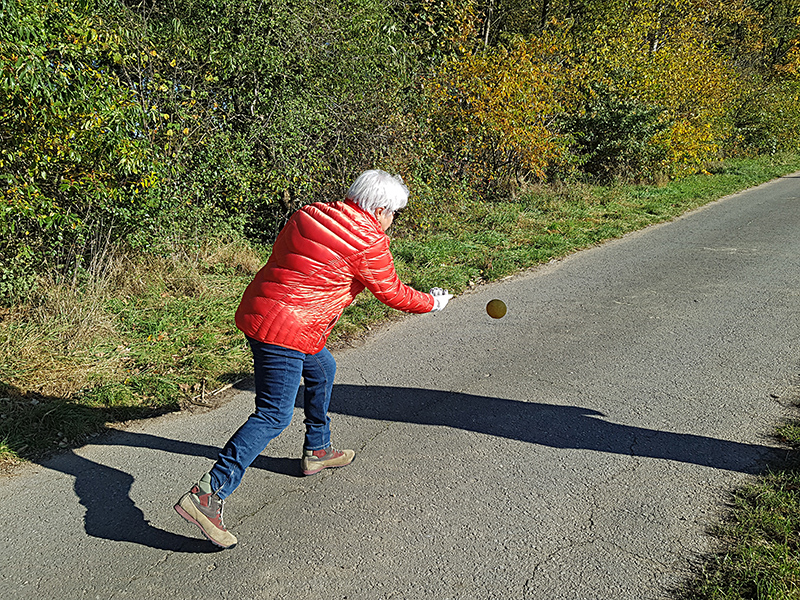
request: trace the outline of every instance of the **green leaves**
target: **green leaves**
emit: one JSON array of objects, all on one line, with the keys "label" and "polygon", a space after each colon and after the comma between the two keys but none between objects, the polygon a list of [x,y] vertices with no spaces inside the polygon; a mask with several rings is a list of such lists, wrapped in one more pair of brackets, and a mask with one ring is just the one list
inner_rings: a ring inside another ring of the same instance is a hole
[{"label": "green leaves", "polygon": [[649,107],[639,102],[621,97],[606,85],[592,82],[582,95],[586,103],[574,114],[568,116],[562,126],[574,135],[581,169],[605,182],[621,177],[628,178],[646,177],[653,178],[664,165],[668,149],[663,143],[659,143],[657,136],[668,128],[669,123],[662,120],[664,109],[657,106]]},{"label": "green leaves", "polygon": [[[91,260],[98,238],[153,250],[165,236],[242,235],[269,242],[291,212],[306,202],[339,198],[359,171],[377,166],[401,172],[429,197],[418,204],[416,223],[436,223],[438,206],[430,197],[453,194],[511,195],[528,180],[570,175],[582,165],[589,175],[647,177],[660,172],[675,176],[696,172],[720,151],[742,154],[797,149],[800,132],[797,78],[800,50],[797,1],[787,0],[761,7],[744,0],[667,0],[504,1],[487,3],[421,0],[403,4],[376,0],[175,0],[169,3],[127,3],[116,0],[0,0],[0,179],[4,184],[0,224],[0,270],[10,282],[53,270],[66,273]],[[601,99],[578,92],[596,85],[607,85],[615,94]],[[6,301],[13,285],[0,292],[0,301]]]},{"label": "green leaves", "polygon": [[[108,54],[118,45],[119,36],[98,17],[82,14],[75,3],[37,2],[30,0],[8,0],[0,26],[0,153],[5,190],[6,210],[0,213],[0,231],[11,233],[0,241],[0,269],[7,273],[39,272],[57,265],[66,248],[74,247],[91,232],[86,224],[101,219],[99,213],[118,201],[144,166],[147,148],[135,140],[138,121],[131,91],[121,84]],[[14,290],[6,287],[2,295],[14,294]]]},{"label": "green leaves", "polygon": [[373,165],[396,142],[392,131],[380,121],[402,104],[399,91],[409,83],[394,61],[402,41],[379,0],[291,2],[180,0],[165,6],[125,6],[109,0],[4,0],[7,9],[0,20],[0,174],[7,183],[5,211],[0,212],[0,230],[28,234],[0,241],[0,267],[16,273],[64,268],[90,258],[89,240],[110,230],[118,241],[161,226],[191,228],[203,220],[190,217],[190,210],[198,210],[265,239],[275,234],[289,211],[306,202],[340,196],[356,171]]}]

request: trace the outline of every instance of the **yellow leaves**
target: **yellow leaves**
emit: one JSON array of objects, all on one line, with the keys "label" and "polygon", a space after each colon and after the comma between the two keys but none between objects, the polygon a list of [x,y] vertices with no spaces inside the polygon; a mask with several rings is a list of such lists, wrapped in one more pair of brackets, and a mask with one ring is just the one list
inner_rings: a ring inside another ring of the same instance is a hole
[{"label": "yellow leaves", "polygon": [[[577,114],[583,104],[579,89],[590,90],[593,82],[613,88],[616,95],[645,107],[653,107],[663,115],[663,131],[653,143],[668,149],[664,170],[674,174],[689,173],[718,152],[719,143],[728,135],[727,112],[737,89],[736,74],[711,37],[711,23],[719,13],[731,18],[748,8],[738,0],[610,0],[594,37],[551,22],[551,27],[534,37],[509,39],[503,44],[448,60],[423,86],[428,104],[429,136],[444,155],[487,180],[501,170],[520,171],[542,176],[549,166],[570,161],[566,140],[552,125],[561,114]],[[782,69],[795,77],[800,71],[800,41]]]},{"label": "yellow leaves", "polygon": [[710,123],[697,119],[688,118],[675,121],[668,130],[659,136],[659,142],[664,144],[668,151],[666,168],[674,175],[679,177],[698,172],[705,161],[716,155],[719,149],[716,133]]},{"label": "yellow leaves", "polygon": [[[609,26],[615,32],[600,41],[600,45],[590,48],[586,63],[585,77],[589,81],[606,81],[623,97],[646,105],[661,107],[664,111],[664,122],[671,124],[658,142],[669,148],[666,169],[676,174],[692,173],[702,161],[718,152],[718,141],[726,136],[723,123],[726,109],[736,89],[736,78],[726,59],[713,48],[706,25],[723,0],[667,0],[657,4],[652,0],[623,0],[626,9],[619,14],[612,14]],[[726,4],[735,5],[738,0],[732,0]]]},{"label": "yellow leaves", "polygon": [[775,67],[776,71],[781,74],[797,77],[800,76],[800,39],[795,39],[783,63]]},{"label": "yellow leaves", "polygon": [[473,47],[478,36],[478,29],[480,25],[480,20],[476,14],[476,3],[469,1],[465,2],[461,0],[419,0],[415,3],[417,10],[409,11],[408,16],[411,24],[417,31],[415,37],[421,53],[427,56],[453,55],[468,52],[469,48]]},{"label": "yellow leaves", "polygon": [[433,130],[445,134],[438,141],[446,151],[468,162],[472,171],[482,177],[489,177],[497,170],[517,171],[522,170],[543,178],[546,167],[561,156],[563,149],[556,134],[549,130],[547,123],[560,110],[554,92],[558,87],[561,68],[551,58],[564,44],[548,35],[537,38],[516,38],[507,45],[479,54],[471,54],[448,62],[435,78],[426,85],[427,96],[431,102]]}]

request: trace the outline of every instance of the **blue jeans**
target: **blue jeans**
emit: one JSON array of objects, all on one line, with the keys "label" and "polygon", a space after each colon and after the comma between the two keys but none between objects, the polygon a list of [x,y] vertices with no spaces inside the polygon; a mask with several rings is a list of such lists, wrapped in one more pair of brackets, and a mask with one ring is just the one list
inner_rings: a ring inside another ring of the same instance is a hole
[{"label": "blue jeans", "polygon": [[304,406],[306,431],[304,449],[312,451],[327,448],[330,444],[330,419],[327,413],[331,396],[336,366],[334,358],[326,348],[314,355],[307,355],[298,351],[264,343],[248,338],[253,353],[255,381],[255,411],[230,439],[220,453],[216,462],[210,472],[212,488],[222,500],[230,495],[240,484],[244,472],[269,443],[291,423],[295,402],[302,378],[304,382]]}]

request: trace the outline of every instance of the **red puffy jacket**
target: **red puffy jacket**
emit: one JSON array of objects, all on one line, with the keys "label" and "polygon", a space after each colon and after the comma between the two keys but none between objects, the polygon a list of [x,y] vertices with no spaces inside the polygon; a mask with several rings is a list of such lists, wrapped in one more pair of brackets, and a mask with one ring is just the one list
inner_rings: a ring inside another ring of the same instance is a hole
[{"label": "red puffy jacket", "polygon": [[276,240],[269,260],[246,289],[235,316],[236,326],[250,338],[311,354],[318,352],[323,348],[332,329],[344,310],[366,286],[381,302],[395,309],[415,313],[431,312],[434,304],[433,296],[415,290],[401,283],[396,273],[389,247],[389,239],[375,217],[348,200],[344,202],[316,203],[303,207],[292,216]]}]

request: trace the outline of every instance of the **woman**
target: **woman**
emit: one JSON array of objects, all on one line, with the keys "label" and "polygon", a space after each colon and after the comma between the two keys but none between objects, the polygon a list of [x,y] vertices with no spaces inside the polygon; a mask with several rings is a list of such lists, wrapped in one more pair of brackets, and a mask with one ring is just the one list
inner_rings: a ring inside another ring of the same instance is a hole
[{"label": "woman", "polygon": [[335,450],[331,445],[328,411],[336,364],[324,343],[344,310],[364,288],[390,307],[410,313],[425,313],[443,309],[452,295],[436,287],[428,295],[401,284],[395,270],[386,233],[397,212],[406,206],[409,193],[401,178],[376,169],[362,173],[348,190],[345,202],[310,204],[296,211],[278,236],[269,260],[246,289],[236,315],[236,325],[246,335],[254,357],[256,410],[221,450],[217,462],[175,506],[176,511],[189,522],[196,524],[211,542],[225,548],[233,546],[237,539],[223,526],[223,502],[238,486],[246,469],[276,436],[290,424],[296,396],[302,379],[304,383],[305,438],[301,465],[304,475],[312,475],[324,469],[348,465],[356,456],[353,450]]}]

